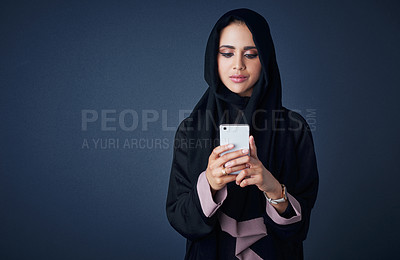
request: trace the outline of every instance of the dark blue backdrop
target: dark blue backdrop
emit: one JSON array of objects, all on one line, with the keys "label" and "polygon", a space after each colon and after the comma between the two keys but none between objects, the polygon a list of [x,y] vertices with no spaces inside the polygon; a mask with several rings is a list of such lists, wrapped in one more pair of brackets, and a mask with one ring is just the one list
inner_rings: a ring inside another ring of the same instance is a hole
[{"label": "dark blue backdrop", "polygon": [[235,1],[146,1],[2,1],[0,7],[0,259],[183,259],[185,240],[169,226],[165,213],[165,204],[172,152],[172,142],[176,127],[185,114],[192,109],[207,87],[203,77],[203,58],[208,35],[217,19],[229,9],[245,7],[258,11],[269,21],[276,48],[283,86],[283,102],[286,107],[299,111],[312,126],[321,182],[319,195],[312,216],[309,236],[305,243],[305,259],[376,259],[394,255],[399,227],[398,184],[400,180],[398,162],[400,153],[398,103],[399,85],[400,7],[397,1]]}]

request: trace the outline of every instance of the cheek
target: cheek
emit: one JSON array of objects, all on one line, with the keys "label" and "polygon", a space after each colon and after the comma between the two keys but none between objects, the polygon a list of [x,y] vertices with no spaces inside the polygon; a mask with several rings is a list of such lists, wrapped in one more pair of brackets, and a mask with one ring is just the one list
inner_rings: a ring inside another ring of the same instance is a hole
[{"label": "cheek", "polygon": [[218,73],[221,74],[222,68],[221,60],[219,56],[218,55],[217,61],[217,65]]},{"label": "cheek", "polygon": [[258,79],[261,73],[261,68],[262,70],[261,63],[259,62],[255,62],[257,63],[252,64],[251,70],[254,78],[255,76]]},{"label": "cheek", "polygon": [[218,59],[218,71],[220,75],[224,73],[226,73],[228,65],[227,62],[222,60]]}]

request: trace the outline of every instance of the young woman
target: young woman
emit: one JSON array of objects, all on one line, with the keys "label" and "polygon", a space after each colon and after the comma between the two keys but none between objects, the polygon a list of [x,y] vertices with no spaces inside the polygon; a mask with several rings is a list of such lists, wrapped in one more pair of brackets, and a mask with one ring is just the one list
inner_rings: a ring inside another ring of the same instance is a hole
[{"label": "young woman", "polygon": [[[175,229],[187,239],[185,259],[303,259],[302,241],[305,240],[309,226],[311,210],[315,202],[318,188],[318,173],[312,136],[308,125],[302,116],[283,107],[281,103],[281,83],[272,40],[267,22],[261,15],[248,9],[237,9],[228,12],[219,19],[213,29],[208,40],[205,57],[205,78],[209,87],[188,118],[182,121],[176,133],[173,159],[166,207],[168,220]],[[219,146],[219,125],[225,123],[244,123],[250,126],[249,151],[241,150],[222,155],[220,154],[233,148],[229,145]],[[229,174],[240,170],[239,174]]]}]

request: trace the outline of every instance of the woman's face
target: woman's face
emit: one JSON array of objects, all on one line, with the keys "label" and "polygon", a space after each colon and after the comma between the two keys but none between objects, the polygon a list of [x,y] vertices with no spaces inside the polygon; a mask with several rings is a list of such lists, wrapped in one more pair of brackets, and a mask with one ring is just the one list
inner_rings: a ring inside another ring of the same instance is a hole
[{"label": "woman's face", "polygon": [[220,37],[219,50],[217,59],[219,76],[222,82],[229,90],[242,96],[251,96],[254,85],[259,78],[261,71],[261,64],[259,59],[258,52],[253,41],[251,33],[245,24],[232,23],[221,30]]}]

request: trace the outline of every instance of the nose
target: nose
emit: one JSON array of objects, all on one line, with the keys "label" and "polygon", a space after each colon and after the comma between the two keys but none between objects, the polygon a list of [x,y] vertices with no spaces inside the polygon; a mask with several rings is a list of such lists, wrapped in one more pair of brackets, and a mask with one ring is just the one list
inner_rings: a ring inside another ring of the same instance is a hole
[{"label": "nose", "polygon": [[239,55],[236,55],[236,57],[234,61],[234,64],[233,69],[236,70],[243,70],[245,69],[245,65],[243,61],[243,56]]}]

